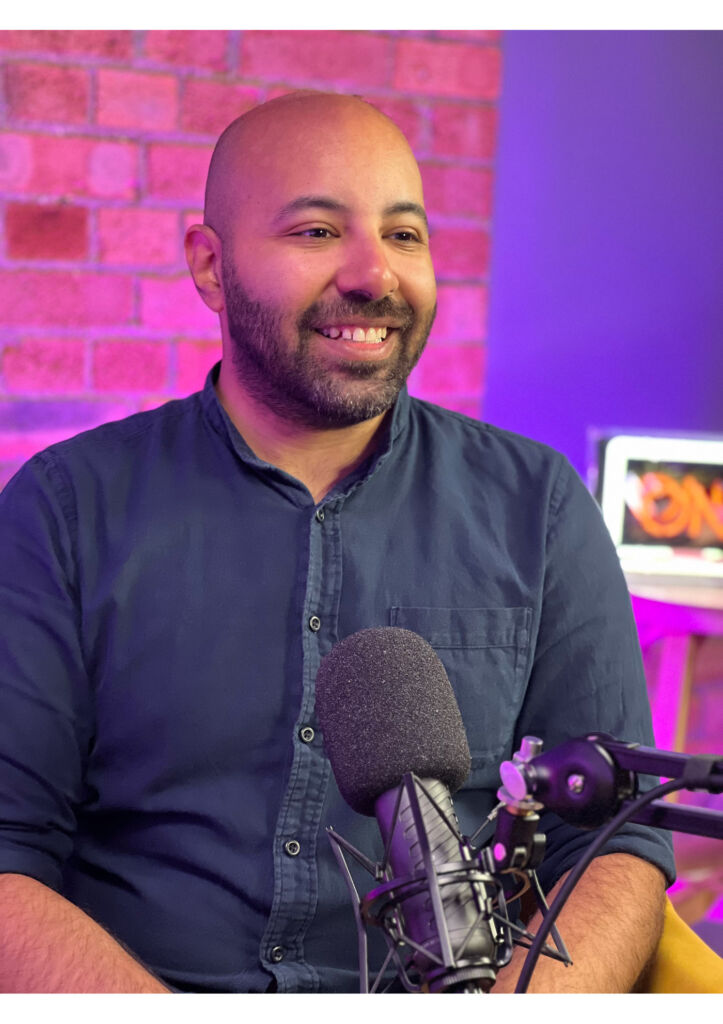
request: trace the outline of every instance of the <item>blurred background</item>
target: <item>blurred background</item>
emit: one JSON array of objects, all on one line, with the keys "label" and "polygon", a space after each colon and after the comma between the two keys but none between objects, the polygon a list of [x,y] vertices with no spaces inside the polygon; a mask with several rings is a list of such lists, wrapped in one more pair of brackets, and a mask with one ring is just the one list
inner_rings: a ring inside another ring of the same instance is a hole
[{"label": "blurred background", "polygon": [[[33,452],[82,430],[197,390],[220,353],[217,320],[197,297],[183,262],[183,230],[202,217],[203,186],[213,143],[227,122],[258,103],[301,86],[360,94],[398,121],[422,166],[439,288],[439,313],[426,354],[410,380],[411,393],[553,445],[567,455],[584,478],[595,481],[591,431],[703,432],[723,438],[723,33],[714,31],[0,31],[0,487]],[[658,744],[692,752],[723,753],[723,601],[635,593],[633,600],[650,686]],[[681,877],[671,894],[679,912],[723,953],[723,856],[713,840],[680,839],[675,846]],[[715,807],[714,799],[698,794],[680,799]]]}]

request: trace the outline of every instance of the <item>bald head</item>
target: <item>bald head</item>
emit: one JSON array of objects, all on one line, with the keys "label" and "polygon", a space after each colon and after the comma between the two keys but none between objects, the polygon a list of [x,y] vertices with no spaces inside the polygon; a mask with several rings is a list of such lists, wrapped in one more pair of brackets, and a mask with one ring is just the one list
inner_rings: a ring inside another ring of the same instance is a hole
[{"label": "bald head", "polygon": [[388,151],[390,147],[416,166],[416,162],[405,136],[394,122],[370,103],[354,96],[308,90],[300,90],[261,104],[232,121],[219,138],[212,156],[207,179],[204,208],[204,223],[213,228],[223,242],[227,237],[233,220],[244,201],[253,200],[253,186],[264,180],[263,165],[280,159],[299,160],[310,150],[318,157],[326,147],[336,147],[342,137],[346,142],[349,160],[374,157],[368,148],[368,139],[373,138]]}]

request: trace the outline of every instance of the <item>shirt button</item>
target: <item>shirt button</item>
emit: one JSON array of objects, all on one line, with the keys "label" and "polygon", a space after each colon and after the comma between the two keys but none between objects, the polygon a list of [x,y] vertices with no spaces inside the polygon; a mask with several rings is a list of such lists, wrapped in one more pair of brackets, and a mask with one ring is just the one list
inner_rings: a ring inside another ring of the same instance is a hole
[{"label": "shirt button", "polygon": [[315,735],[313,727],[307,726],[300,728],[299,735],[301,740],[305,743],[311,743],[313,740]]},{"label": "shirt button", "polygon": [[296,840],[289,840],[284,843],[284,849],[287,855],[291,857],[297,856],[300,852],[300,843]]},{"label": "shirt button", "polygon": [[324,522],[325,517],[325,513],[323,508],[317,508],[315,515],[316,520],[320,523]]},{"label": "shirt button", "polygon": [[317,632],[321,626],[321,619],[315,615],[310,618],[308,623],[309,627],[313,632]]},{"label": "shirt button", "polygon": [[282,961],[285,955],[285,949],[281,946],[276,946],[271,949],[270,956],[271,962],[278,963]]}]

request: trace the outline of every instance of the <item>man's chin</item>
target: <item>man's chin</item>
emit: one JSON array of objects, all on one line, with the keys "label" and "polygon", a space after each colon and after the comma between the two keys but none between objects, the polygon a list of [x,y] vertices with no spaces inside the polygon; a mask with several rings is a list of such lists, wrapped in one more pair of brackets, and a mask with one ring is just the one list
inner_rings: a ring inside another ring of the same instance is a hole
[{"label": "man's chin", "polygon": [[307,425],[323,428],[346,427],[369,421],[386,413],[393,407],[404,383],[391,385],[387,382],[384,388],[364,389],[356,388],[336,389],[333,393],[329,391],[321,392],[317,390],[306,404],[306,419]]}]

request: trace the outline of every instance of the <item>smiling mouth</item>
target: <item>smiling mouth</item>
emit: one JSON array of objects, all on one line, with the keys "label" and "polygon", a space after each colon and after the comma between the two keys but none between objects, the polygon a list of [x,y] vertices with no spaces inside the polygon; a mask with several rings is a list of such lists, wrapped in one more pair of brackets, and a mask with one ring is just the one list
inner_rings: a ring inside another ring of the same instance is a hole
[{"label": "smiling mouth", "polygon": [[323,336],[332,340],[339,340],[368,344],[381,344],[386,338],[389,330],[395,330],[387,326],[366,328],[352,325],[344,325],[340,326],[318,327],[314,329]]}]

